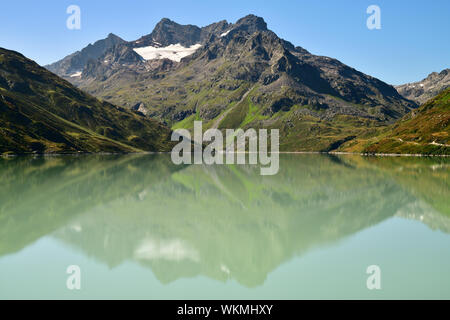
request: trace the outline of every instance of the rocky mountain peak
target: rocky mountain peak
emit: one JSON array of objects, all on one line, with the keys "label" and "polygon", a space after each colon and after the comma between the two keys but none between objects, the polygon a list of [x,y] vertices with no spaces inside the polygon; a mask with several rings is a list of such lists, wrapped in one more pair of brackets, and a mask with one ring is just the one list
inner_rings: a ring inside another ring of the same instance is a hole
[{"label": "rocky mountain peak", "polygon": [[108,39],[114,41],[120,42],[124,42],[125,41],[118,36],[113,33],[109,33],[106,39]]},{"label": "rocky mountain peak", "polygon": [[157,23],[157,27],[161,27],[161,26],[173,24],[177,24],[177,23],[168,18],[162,18],[158,24]]},{"label": "rocky mountain peak", "polygon": [[151,34],[143,37],[136,42],[140,45],[138,46],[147,45],[152,45],[152,42],[162,46],[167,46],[173,44],[180,44],[186,47],[191,46],[200,42],[201,34],[201,30],[199,27],[192,25],[182,25],[175,22],[167,18],[163,18],[155,27],[155,28]]},{"label": "rocky mountain peak", "polygon": [[259,31],[268,31],[267,24],[263,18],[250,14],[238,20],[235,25],[241,30],[244,30],[250,33],[253,33]]}]

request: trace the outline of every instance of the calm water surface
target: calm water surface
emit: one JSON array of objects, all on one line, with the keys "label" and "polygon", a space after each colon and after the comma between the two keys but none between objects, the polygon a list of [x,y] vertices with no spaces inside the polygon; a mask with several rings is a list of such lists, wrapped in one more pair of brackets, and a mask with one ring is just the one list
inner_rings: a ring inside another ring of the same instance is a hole
[{"label": "calm water surface", "polygon": [[[356,156],[306,155],[281,155],[279,175],[262,177],[257,166],[174,166],[167,155],[96,156],[0,159],[0,299],[23,298],[55,298],[70,299],[103,298],[172,299],[285,299],[349,298],[364,299],[450,298],[450,159],[434,158],[365,158]],[[381,290],[371,291],[366,288],[366,268],[377,264],[381,269]],[[68,265],[78,265],[81,269],[81,291],[71,291],[66,288]]]}]

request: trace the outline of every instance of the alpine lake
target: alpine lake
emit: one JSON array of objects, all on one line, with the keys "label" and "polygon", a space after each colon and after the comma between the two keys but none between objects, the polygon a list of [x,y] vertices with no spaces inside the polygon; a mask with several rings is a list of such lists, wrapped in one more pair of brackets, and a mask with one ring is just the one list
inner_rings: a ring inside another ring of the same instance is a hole
[{"label": "alpine lake", "polygon": [[[0,158],[0,299],[450,299],[450,158],[430,157],[366,157],[354,155],[301,154],[281,154],[279,173],[273,176],[260,176],[260,167],[252,165],[173,165],[169,154],[149,155],[95,155]],[[70,265],[79,267],[80,288],[72,290],[68,285]],[[377,266],[380,288],[370,290],[368,284],[370,266]]]}]

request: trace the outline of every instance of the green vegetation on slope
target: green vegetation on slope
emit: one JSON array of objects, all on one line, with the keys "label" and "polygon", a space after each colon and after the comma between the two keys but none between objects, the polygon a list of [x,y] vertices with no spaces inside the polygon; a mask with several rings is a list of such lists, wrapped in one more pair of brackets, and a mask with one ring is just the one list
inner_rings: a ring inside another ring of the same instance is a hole
[{"label": "green vegetation on slope", "polygon": [[280,104],[279,108],[273,113],[267,113],[265,109],[258,106],[253,102],[254,94],[254,90],[243,101],[232,107],[230,111],[220,123],[219,129],[234,128],[239,128],[246,129],[251,128],[260,129],[264,128],[269,129],[280,129],[280,151],[289,152],[317,151],[324,152],[332,151],[338,149],[341,145],[358,137],[372,137],[377,135],[386,125],[376,120],[348,115],[337,115],[332,119],[322,119],[315,114],[321,111],[314,107],[307,105],[292,105]]},{"label": "green vegetation on slope", "polygon": [[364,148],[364,152],[371,153],[419,154],[450,155],[450,88],[431,100],[396,123]]}]

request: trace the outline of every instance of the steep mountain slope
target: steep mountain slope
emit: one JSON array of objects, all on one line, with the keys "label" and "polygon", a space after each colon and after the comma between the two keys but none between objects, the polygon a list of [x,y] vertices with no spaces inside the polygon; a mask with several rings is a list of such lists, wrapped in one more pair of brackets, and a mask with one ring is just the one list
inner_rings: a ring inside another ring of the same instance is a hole
[{"label": "steep mountain slope", "polygon": [[47,66],[45,66],[48,70],[61,76],[72,77],[76,77],[80,76],[82,71],[87,63],[91,60],[96,60],[101,56],[109,49],[119,44],[125,44],[126,42],[119,37],[113,34],[109,34],[107,38],[98,41],[93,44],[90,44],[86,47],[80,51],[74,53],[70,55],[59,61]]},{"label": "steep mountain slope", "polygon": [[450,69],[445,69],[439,73],[433,72],[428,77],[423,80],[418,82],[401,85],[396,87],[399,93],[406,98],[414,101],[420,104],[423,104],[436,96],[446,89],[450,87]]},{"label": "steep mountain slope", "polygon": [[353,145],[349,143],[343,146],[343,150],[352,151],[358,151],[358,148],[362,148],[362,151],[367,153],[428,154],[443,154],[450,155],[450,88],[449,88],[433,99],[429,101],[419,108],[406,116],[383,132],[380,136],[364,141],[360,141],[359,144]]},{"label": "steep mountain slope", "polygon": [[[317,56],[280,38],[269,29],[262,18],[250,15],[232,24],[223,21],[203,28],[179,25],[167,19],[163,19],[151,34],[133,42],[117,45],[95,61],[86,64],[81,77],[68,79],[79,87],[96,96],[122,106],[141,110],[150,116],[159,118],[175,128],[192,128],[193,120],[204,120],[204,127],[233,128],[259,127],[270,128],[275,127],[281,130],[282,150],[296,151],[309,150],[323,151],[336,149],[343,142],[364,134],[373,134],[374,128],[381,127],[402,117],[416,107],[415,103],[405,99],[390,85],[357,71],[331,58]],[[189,49],[195,45],[199,46],[196,51],[178,61],[172,57],[181,51]],[[151,53],[152,60],[146,60],[143,52]],[[124,52],[133,62],[128,59],[124,60],[119,52]]]},{"label": "steep mountain slope", "polygon": [[0,48],[0,153],[63,152],[122,152],[151,151],[163,151],[170,150],[170,129],[138,113],[126,110],[98,100],[74,87],[70,84],[18,53]]}]

